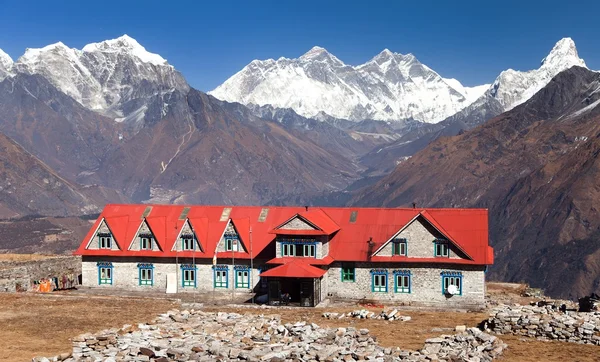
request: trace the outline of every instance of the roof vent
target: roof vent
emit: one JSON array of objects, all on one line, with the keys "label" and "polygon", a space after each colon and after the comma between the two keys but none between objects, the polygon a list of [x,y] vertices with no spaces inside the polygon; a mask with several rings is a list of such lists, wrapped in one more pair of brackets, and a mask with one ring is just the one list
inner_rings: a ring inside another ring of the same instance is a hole
[{"label": "roof vent", "polygon": [[144,211],[141,217],[141,219],[147,218],[150,214],[152,210],[152,206],[147,206]]},{"label": "roof vent", "polygon": [[354,210],[356,211],[352,211],[351,213],[349,222],[351,223],[355,223],[357,218],[358,211]]},{"label": "roof vent", "polygon": [[223,222],[228,220],[231,212],[232,208],[224,208],[220,218],[220,221]]},{"label": "roof vent", "polygon": [[189,214],[190,208],[191,207],[184,207],[179,217],[179,220],[184,220],[186,219],[188,214]]},{"label": "roof vent", "polygon": [[266,219],[268,215],[269,209],[267,208],[262,208],[261,212],[260,213],[258,218],[258,222],[264,222]]}]

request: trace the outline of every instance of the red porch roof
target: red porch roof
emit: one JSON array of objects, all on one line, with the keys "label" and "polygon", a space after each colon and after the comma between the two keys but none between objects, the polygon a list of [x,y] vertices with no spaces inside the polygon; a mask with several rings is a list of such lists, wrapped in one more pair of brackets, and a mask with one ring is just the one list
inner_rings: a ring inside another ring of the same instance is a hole
[{"label": "red porch roof", "polygon": [[299,260],[295,260],[285,264],[268,270],[260,274],[261,277],[286,277],[309,278],[319,278],[323,276],[327,271],[313,266],[312,266],[305,262]]}]

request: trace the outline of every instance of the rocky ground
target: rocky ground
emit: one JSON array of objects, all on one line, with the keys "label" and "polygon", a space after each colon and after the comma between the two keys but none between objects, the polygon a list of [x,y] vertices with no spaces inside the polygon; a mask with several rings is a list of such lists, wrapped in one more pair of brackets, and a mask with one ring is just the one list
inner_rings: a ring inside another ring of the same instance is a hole
[{"label": "rocky ground", "polygon": [[499,334],[512,334],[538,338],[544,340],[555,340],[578,343],[600,345],[600,312],[579,313],[571,311],[561,312],[551,305],[541,307],[516,305],[510,306],[505,305],[494,308],[490,317],[485,323],[485,328]]},{"label": "rocky ground", "polygon": [[199,311],[178,311],[174,310],[161,315],[151,323],[139,325],[135,330],[130,326],[125,326],[121,329],[106,330],[96,335],[84,334],[74,339],[72,352],[51,358],[36,358],[34,361],[148,361],[269,361],[273,362],[294,361],[342,361],[347,362],[364,360],[387,361],[489,361],[501,355],[506,346],[501,340],[476,328],[463,328],[456,334],[427,339],[422,349],[415,351],[380,347],[368,329],[346,328],[323,328],[313,323],[300,322],[283,324],[279,315],[266,316],[249,313],[214,313]]}]

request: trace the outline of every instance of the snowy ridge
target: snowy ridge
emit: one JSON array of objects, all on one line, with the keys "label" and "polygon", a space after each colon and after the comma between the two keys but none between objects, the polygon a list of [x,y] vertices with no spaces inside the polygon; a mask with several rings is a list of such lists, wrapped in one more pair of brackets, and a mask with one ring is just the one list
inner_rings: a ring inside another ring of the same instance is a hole
[{"label": "snowy ridge", "polygon": [[486,93],[500,102],[503,105],[505,112],[524,102],[530,98],[536,93],[550,82],[550,80],[561,72],[574,66],[587,67],[583,59],[579,58],[577,50],[574,41],[570,38],[564,38],[559,40],[547,56],[542,60],[540,68],[524,72],[509,69],[501,73]]},{"label": "snowy ridge", "polygon": [[123,53],[137,57],[140,61],[157,65],[168,65],[166,60],[157,54],[149,52],[134,39],[125,34],[119,38],[96,43],[92,43],[85,45],[82,49],[83,52]]},{"label": "snowy ridge", "polygon": [[[150,53],[133,38],[124,35],[116,39],[85,45],[82,50],[71,48],[60,42],[37,49],[28,49],[14,64],[12,68],[17,72],[42,75],[62,91],[89,109],[102,112],[111,116],[127,119],[137,119],[138,117],[128,117],[130,113],[136,113],[147,99],[154,96],[173,89],[187,90],[189,86],[183,77],[159,55]],[[134,101],[134,105],[127,104]]]},{"label": "snowy ridge", "polygon": [[488,87],[472,88],[464,87],[457,81],[446,82],[441,76],[417,60],[412,54],[402,55],[386,49],[364,64],[357,66],[347,65],[322,47],[314,47],[297,59],[280,58],[276,60],[254,60],[247,66],[209,94],[226,101],[262,105],[268,104],[278,108],[289,108],[306,117],[315,118],[323,114],[338,118],[358,121],[363,119],[398,120],[411,118],[428,122],[437,122],[465,107]]},{"label": "snowy ridge", "polygon": [[297,59],[280,58],[276,60],[255,60],[214,90],[208,93],[222,100],[244,104],[271,105],[277,108],[291,108],[300,115],[311,118],[321,118],[325,115],[337,118],[357,121],[371,119],[390,121],[412,119],[433,123],[439,122],[467,106],[487,89],[489,85],[471,88],[465,87],[456,80],[443,78],[433,70],[418,61],[414,55],[394,53],[386,49],[367,62],[357,66],[347,65],[323,48],[316,46]]},{"label": "snowy ridge", "polygon": [[10,74],[10,71],[12,67],[13,62],[12,58],[1,49],[0,50],[0,81]]}]

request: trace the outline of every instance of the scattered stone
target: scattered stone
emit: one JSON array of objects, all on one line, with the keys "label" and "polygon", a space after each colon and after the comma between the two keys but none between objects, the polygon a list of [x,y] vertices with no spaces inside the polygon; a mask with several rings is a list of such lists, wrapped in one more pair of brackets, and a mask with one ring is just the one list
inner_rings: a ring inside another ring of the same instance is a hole
[{"label": "scattered stone", "polygon": [[387,311],[383,311],[378,314],[365,309],[357,310],[347,313],[324,312],[321,316],[327,319],[343,319],[347,317],[349,318],[366,319],[389,320],[410,321],[412,317],[408,316],[403,316],[399,315],[397,309]]},{"label": "scattered stone", "polygon": [[512,306],[501,305],[493,309],[489,319],[482,322],[482,328],[500,334],[512,334],[536,338],[542,340],[555,340],[585,344],[600,345],[600,312],[578,312],[566,310],[561,311],[551,304],[545,305],[529,305],[525,306],[517,305]]},{"label": "scattered stone", "polygon": [[[192,310],[183,312],[171,311],[161,315],[148,324],[140,324],[135,330],[128,328],[104,330],[96,335],[86,334],[73,339],[73,352],[65,357],[64,361],[147,361],[151,362],[182,361],[266,361],[273,362],[296,361],[342,361],[346,362],[364,360],[392,362],[397,361],[415,362],[461,360],[488,362],[500,355],[507,346],[499,339],[474,328],[469,328],[457,334],[428,339],[420,351],[404,351],[399,348],[381,348],[367,329],[359,329],[352,327],[324,328],[312,323],[301,322],[281,324],[280,315],[264,315],[229,313],[211,313]],[[380,319],[399,320],[398,310],[378,314]],[[58,361],[58,356],[50,359],[37,357],[34,361]],[[361,312],[366,319],[370,312]],[[355,319],[357,314],[349,313]]]}]

